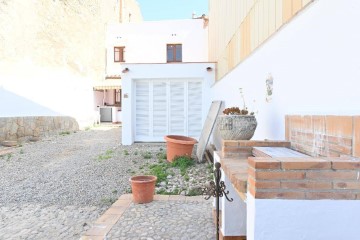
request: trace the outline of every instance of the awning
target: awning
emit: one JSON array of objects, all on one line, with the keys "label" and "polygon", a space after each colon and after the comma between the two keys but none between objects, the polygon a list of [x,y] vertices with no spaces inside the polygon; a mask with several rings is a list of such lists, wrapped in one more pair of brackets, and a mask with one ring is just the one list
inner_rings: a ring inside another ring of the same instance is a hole
[{"label": "awning", "polygon": [[117,89],[121,89],[121,79],[105,79],[107,80],[97,81],[95,82],[93,86],[93,89],[96,90],[104,90]]}]

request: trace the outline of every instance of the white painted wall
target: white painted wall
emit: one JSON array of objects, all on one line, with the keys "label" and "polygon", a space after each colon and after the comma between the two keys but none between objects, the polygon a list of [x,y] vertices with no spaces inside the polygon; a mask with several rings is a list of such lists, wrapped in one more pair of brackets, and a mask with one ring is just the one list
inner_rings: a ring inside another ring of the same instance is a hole
[{"label": "white painted wall", "polygon": [[227,224],[222,224],[221,231],[223,236],[246,236],[246,226],[247,228],[246,221],[247,215],[246,204],[240,197],[232,185],[230,179],[226,176],[222,170],[223,181],[227,187],[226,191],[229,191],[228,197],[234,201],[230,202],[224,197],[226,196],[222,197],[222,222]]},{"label": "white painted wall", "polygon": [[248,226],[247,239],[252,240],[277,240],[281,239],[302,240],[336,240],[340,239],[353,240],[358,240],[360,235],[360,230],[358,220],[360,213],[360,201],[356,200],[278,200],[256,199],[250,194],[247,195],[247,222]]},{"label": "white painted wall", "polygon": [[[228,198],[233,200],[232,202],[228,201],[224,196],[219,199],[219,209],[221,212],[220,218],[222,223],[220,231],[221,229],[222,236],[246,236],[247,227],[246,223],[247,215],[247,207],[246,203],[242,200],[232,185],[230,179],[226,176],[224,172],[221,167],[221,181],[224,181],[226,187],[226,191],[228,191]],[[214,162],[220,162],[219,152],[214,152]],[[214,197],[213,206],[216,210],[216,201]]]},{"label": "white painted wall", "polygon": [[[178,79],[195,78],[203,79],[203,90],[202,101],[203,107],[202,118],[202,122],[204,122],[211,104],[210,87],[214,83],[215,75],[214,71],[207,71],[206,68],[209,67],[215,68],[214,63],[178,63],[176,64],[124,64],[123,68],[128,67],[130,71],[123,75],[122,82],[122,144],[127,145],[131,145],[134,141],[134,125],[135,121],[133,116],[135,107],[133,86],[136,79],[152,79],[167,78],[165,79],[174,78]],[[123,96],[128,96],[127,98]]]},{"label": "white painted wall", "polygon": [[166,44],[182,44],[182,62],[207,62],[208,57],[207,53],[208,49],[207,40],[207,28],[203,28],[203,19],[187,19],[185,20],[147,21],[149,22],[118,24],[108,25],[107,30],[106,44],[107,48],[107,74],[112,75],[121,74],[121,63],[114,63],[114,46],[125,46],[124,60],[128,63],[166,63]]},{"label": "white painted wall", "polygon": [[[322,114],[351,115],[360,114],[360,63],[359,59],[360,53],[360,33],[358,29],[360,20],[360,1],[350,0],[345,2],[336,0],[317,0],[296,17],[249,57],[213,86],[214,100],[225,100],[226,107],[242,104],[238,88],[243,87],[248,107],[253,110],[253,100],[256,99],[256,105],[258,126],[253,139],[284,139],[284,115],[289,114]],[[273,75],[274,83],[273,99],[269,104],[265,100],[265,81],[269,73]]]},{"label": "white painted wall", "polygon": [[91,84],[91,79],[77,75],[64,69],[54,68],[43,68],[35,65],[30,61],[18,62],[6,67],[0,64],[0,117],[38,116],[62,116],[60,115],[75,117],[81,127],[87,126],[93,123],[95,112],[93,106],[93,92]]},{"label": "white painted wall", "polygon": [[104,94],[103,90],[99,91],[93,91],[94,95],[94,110],[98,111],[98,106],[102,106],[104,105],[103,102],[105,101]]}]

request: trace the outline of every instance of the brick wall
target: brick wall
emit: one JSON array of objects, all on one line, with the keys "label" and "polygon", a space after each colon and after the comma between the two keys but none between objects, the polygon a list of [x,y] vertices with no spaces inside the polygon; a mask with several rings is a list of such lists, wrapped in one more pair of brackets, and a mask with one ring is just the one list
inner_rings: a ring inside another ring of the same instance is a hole
[{"label": "brick wall", "polygon": [[291,116],[286,116],[285,123],[285,130],[286,140],[291,142],[291,148],[298,151],[312,156],[337,157],[345,155],[350,156],[360,157],[360,116],[298,116],[293,115]]},{"label": "brick wall", "polygon": [[262,141],[252,140],[222,140],[222,144],[221,148],[223,157],[231,157],[246,158],[253,155],[252,154],[253,147],[285,147],[289,148],[290,146],[290,142],[286,141],[280,141],[266,140]]},{"label": "brick wall", "polygon": [[248,172],[248,190],[255,198],[262,199],[335,199],[351,200],[360,199],[360,159],[352,158],[259,158],[251,157],[247,160],[249,165]]}]

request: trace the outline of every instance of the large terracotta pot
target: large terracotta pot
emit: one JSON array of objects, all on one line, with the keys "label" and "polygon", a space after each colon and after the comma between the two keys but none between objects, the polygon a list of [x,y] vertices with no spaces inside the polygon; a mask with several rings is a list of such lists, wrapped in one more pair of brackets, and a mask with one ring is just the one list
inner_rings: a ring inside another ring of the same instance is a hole
[{"label": "large terracotta pot", "polygon": [[253,136],[257,126],[257,122],[254,115],[219,115],[216,122],[217,130],[222,138],[222,139],[227,140],[250,140]]},{"label": "large terracotta pot", "polygon": [[154,196],[155,190],[155,186],[157,178],[156,176],[150,176],[145,175],[143,176],[134,176],[130,178],[133,200],[134,203],[148,203],[152,201]]},{"label": "large terracotta pot", "polygon": [[189,137],[176,135],[168,135],[163,138],[166,140],[167,146],[167,161],[172,162],[176,156],[191,156],[193,149],[195,143],[198,141],[194,139]]}]

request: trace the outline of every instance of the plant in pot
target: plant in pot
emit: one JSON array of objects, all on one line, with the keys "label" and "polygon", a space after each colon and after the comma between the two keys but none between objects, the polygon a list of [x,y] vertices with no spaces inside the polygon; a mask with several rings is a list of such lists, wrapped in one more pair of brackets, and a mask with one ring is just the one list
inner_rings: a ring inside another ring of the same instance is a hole
[{"label": "plant in pot", "polygon": [[222,139],[227,140],[250,140],[253,136],[257,126],[257,122],[255,117],[254,112],[249,112],[246,106],[244,96],[240,87],[240,92],[243,102],[243,108],[241,109],[238,107],[231,107],[227,108],[223,111],[223,115],[218,115],[216,123],[217,129]]}]

